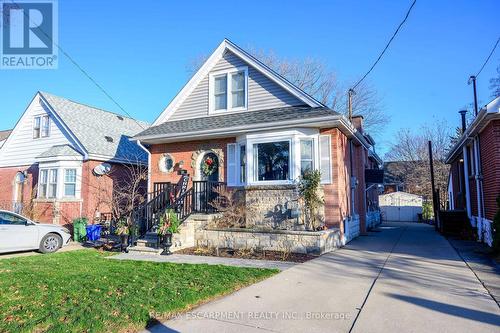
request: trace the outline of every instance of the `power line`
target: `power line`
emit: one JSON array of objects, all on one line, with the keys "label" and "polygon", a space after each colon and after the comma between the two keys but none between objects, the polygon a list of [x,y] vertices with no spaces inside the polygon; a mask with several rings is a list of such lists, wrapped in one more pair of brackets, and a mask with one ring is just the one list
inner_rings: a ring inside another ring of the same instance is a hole
[{"label": "power line", "polygon": [[[100,84],[81,66],[77,62],[57,43],[53,41],[52,37],[47,34],[44,30],[39,27],[38,29],[53,43],[64,56],[68,58],[73,65],[85,76],[103,93],[122,111],[126,114],[133,120],[137,123],[138,126],[145,130],[146,128],[126,111],[104,88],[101,84]],[[23,10],[24,16],[33,23],[30,19],[29,15]],[[15,6],[19,6],[14,0],[10,0]],[[20,6],[16,8],[21,9]]]},{"label": "power line", "polygon": [[493,54],[496,48],[500,41],[500,37],[499,37],[496,42],[490,53],[480,69],[475,76],[477,78],[478,76],[486,65]]},{"label": "power line", "polygon": [[407,12],[404,18],[397,28],[396,30],[388,42],[383,50],[378,57],[374,63],[364,76],[351,88],[353,90],[367,77],[377,64],[380,60],[390,45],[393,40],[396,36],[401,28],[408,18],[410,13],[412,9],[416,3],[416,0],[414,0]]}]

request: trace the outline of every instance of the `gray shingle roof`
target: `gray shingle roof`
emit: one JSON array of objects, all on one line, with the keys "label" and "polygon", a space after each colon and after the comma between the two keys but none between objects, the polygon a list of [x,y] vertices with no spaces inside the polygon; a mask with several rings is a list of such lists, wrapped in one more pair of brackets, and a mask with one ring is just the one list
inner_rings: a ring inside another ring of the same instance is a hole
[{"label": "gray shingle roof", "polygon": [[0,141],[7,139],[10,134],[13,131],[11,130],[3,130],[1,131],[0,132]]},{"label": "gray shingle roof", "polygon": [[65,144],[66,145],[57,145],[50,147],[50,148],[39,155],[38,158],[56,157],[59,156],[82,156],[82,154],[77,151],[69,145]]},{"label": "gray shingle roof", "polygon": [[148,127],[147,123],[135,120],[131,118],[82,104],[44,92],[40,92],[41,96],[46,100],[84,147],[89,154],[100,155],[109,158],[127,159],[135,160],[137,159],[146,160],[147,156],[143,150],[136,144],[128,139]]},{"label": "gray shingle roof", "polygon": [[148,128],[135,136],[140,137],[167,134],[172,134],[188,132],[193,132],[210,129],[220,129],[248,125],[277,123],[289,120],[297,120],[339,115],[340,114],[326,107],[294,106],[296,107],[288,107],[237,113],[222,115],[173,121],[168,121],[162,124]]}]

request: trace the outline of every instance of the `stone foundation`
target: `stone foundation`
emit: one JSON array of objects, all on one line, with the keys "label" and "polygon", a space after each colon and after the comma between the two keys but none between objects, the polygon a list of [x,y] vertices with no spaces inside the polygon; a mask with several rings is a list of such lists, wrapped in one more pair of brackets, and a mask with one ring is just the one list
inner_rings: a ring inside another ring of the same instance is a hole
[{"label": "stone foundation", "polygon": [[204,229],[196,232],[195,238],[196,246],[203,247],[212,247],[242,249],[257,249],[261,250],[286,251],[295,253],[320,254],[330,252],[341,246],[340,231],[337,229],[332,229],[312,232],[304,231],[279,230],[267,231],[256,231],[241,229]]}]

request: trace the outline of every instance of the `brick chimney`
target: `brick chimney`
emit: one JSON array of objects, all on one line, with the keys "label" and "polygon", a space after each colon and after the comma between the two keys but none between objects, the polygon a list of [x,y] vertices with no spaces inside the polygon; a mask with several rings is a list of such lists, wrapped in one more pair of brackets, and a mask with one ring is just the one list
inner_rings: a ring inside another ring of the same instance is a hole
[{"label": "brick chimney", "polygon": [[352,116],[352,123],[355,128],[360,132],[363,133],[363,116],[361,115],[354,115],[356,116]]}]

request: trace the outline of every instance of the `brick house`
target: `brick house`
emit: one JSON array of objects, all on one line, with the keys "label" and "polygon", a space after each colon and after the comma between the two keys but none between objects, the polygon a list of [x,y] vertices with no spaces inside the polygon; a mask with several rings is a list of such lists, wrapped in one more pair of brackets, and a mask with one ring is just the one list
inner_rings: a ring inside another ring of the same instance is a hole
[{"label": "brick house", "polygon": [[372,224],[367,222],[367,218],[371,219],[369,212],[377,210],[378,185],[365,182],[365,172],[380,168],[382,162],[372,149],[374,141],[363,129],[363,117],[353,117],[352,122],[340,114],[330,109],[288,81],[232,42],[224,40],[159,116],[151,127],[133,137],[149,149],[149,193],[159,188],[162,183],[177,183],[182,174],[188,174],[190,178],[189,186],[202,181],[224,182],[228,187],[240,190],[244,195],[247,205],[252,205],[253,224],[279,228],[293,229],[297,227],[293,212],[297,194],[297,182],[303,173],[313,169],[321,171],[321,183],[325,201],[323,217],[326,226],[338,228],[347,241],[366,230]]},{"label": "brick house", "polygon": [[466,129],[465,112],[461,112],[462,116],[462,134],[447,156],[446,163],[450,164],[450,171],[448,185],[449,208],[453,210],[465,210],[473,227],[477,228],[477,238],[491,245],[492,239],[491,223],[497,210],[496,199],[500,194],[500,97],[498,97],[482,108],[470,125]]},{"label": "brick house", "polygon": [[0,153],[0,208],[15,211],[26,215],[40,222],[60,224],[67,224],[77,217],[84,216],[90,219],[111,212],[109,201],[119,180],[123,178],[132,166],[147,165],[147,153],[129,138],[148,126],[147,124],[116,114],[75,102],[43,92],[38,92],[34,97],[1,148]]}]

